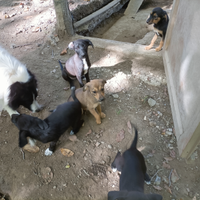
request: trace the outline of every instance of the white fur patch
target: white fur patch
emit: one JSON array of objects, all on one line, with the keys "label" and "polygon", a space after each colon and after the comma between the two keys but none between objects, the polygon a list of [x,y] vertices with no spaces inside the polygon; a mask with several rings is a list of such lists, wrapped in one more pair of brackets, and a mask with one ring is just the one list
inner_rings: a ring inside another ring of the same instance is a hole
[{"label": "white fur patch", "polygon": [[74,135],[73,129],[72,131],[71,129],[70,135]]},{"label": "white fur patch", "polygon": [[152,184],[151,183],[149,180],[148,182],[146,181],[144,182],[148,185]]},{"label": "white fur patch", "polygon": [[53,152],[49,150],[49,149],[48,147],[45,151],[45,155],[47,156],[51,156],[53,153]]},{"label": "white fur patch", "polygon": [[28,138],[28,141],[31,146],[35,146],[36,141],[33,139],[32,138]]},{"label": "white fur patch", "polygon": [[30,76],[25,65],[23,64],[14,57],[9,54],[6,50],[1,47],[0,48],[0,111],[4,109],[5,110],[7,110],[10,115],[12,114],[16,114],[16,110],[15,113],[10,107],[10,110],[8,110],[8,106],[10,91],[10,86],[14,83],[18,81],[21,82],[27,82],[30,78]]},{"label": "white fur patch", "polygon": [[40,106],[36,100],[35,101],[35,96],[33,93],[33,102],[30,107],[31,107],[32,112],[34,112],[39,109],[41,109],[41,104]]},{"label": "white fur patch", "polygon": [[117,168],[112,168],[112,171],[115,172],[117,171]]},{"label": "white fur patch", "polygon": [[88,71],[89,67],[86,61],[86,59],[82,59],[84,67],[84,73],[85,75]]}]

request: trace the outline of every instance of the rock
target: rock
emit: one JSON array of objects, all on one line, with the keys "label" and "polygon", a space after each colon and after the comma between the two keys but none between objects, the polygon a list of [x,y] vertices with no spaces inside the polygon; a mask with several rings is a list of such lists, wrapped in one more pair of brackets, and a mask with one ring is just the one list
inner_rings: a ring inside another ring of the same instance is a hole
[{"label": "rock", "polygon": [[102,143],[98,142],[94,145],[97,147],[101,145],[100,144]]},{"label": "rock", "polygon": [[145,115],[144,120],[146,120],[146,116]]},{"label": "rock", "polygon": [[149,124],[151,127],[156,126],[156,123],[152,121],[150,121]]},{"label": "rock", "polygon": [[171,136],[172,134],[172,132],[168,131],[166,131],[165,134],[165,136]]},{"label": "rock", "polygon": [[152,107],[156,105],[156,101],[154,99],[150,98],[149,97],[148,102],[149,106]]},{"label": "rock", "polygon": [[113,98],[118,99],[119,97],[119,95],[117,94],[112,94]]},{"label": "rock", "polygon": [[111,149],[112,149],[112,145],[108,145],[108,148]]},{"label": "rock", "polygon": [[56,72],[56,69],[55,69],[50,72],[54,73]]}]

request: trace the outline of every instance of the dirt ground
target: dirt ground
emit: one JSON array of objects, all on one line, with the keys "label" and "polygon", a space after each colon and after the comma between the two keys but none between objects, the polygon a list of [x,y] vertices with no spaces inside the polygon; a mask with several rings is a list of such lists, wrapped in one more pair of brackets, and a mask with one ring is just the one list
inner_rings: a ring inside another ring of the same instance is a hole
[{"label": "dirt ground", "polygon": [[[106,113],[106,118],[102,120],[102,124],[97,125],[93,116],[87,112],[83,117],[86,123],[77,134],[77,140],[73,142],[69,138],[70,129],[61,137],[54,154],[49,157],[43,155],[49,144],[36,143],[41,150],[37,153],[21,152],[18,146],[18,130],[11,122],[8,114],[4,110],[0,118],[0,200],[60,200],[64,199],[73,200],[95,199],[100,200],[106,199],[108,191],[118,190],[119,182],[119,175],[111,170],[110,165],[118,150],[124,151],[131,145],[134,135],[129,133],[127,124],[129,120],[138,127],[139,132],[138,149],[143,153],[147,165],[148,173],[152,178],[152,184],[145,187],[145,193],[158,193],[162,195],[164,200],[200,200],[200,162],[198,156],[200,152],[200,148],[197,149],[187,163],[178,154],[168,93],[162,58],[137,55],[130,58],[124,57],[118,53],[96,48],[89,48],[89,55],[92,65],[90,72],[90,79],[102,78],[107,80],[105,87],[106,99],[102,106],[102,110]],[[54,34],[55,16],[52,0],[16,1],[9,0],[0,2],[0,44],[22,62],[35,74],[38,80],[39,90],[38,102],[46,107],[39,113],[32,113],[24,108],[20,108],[20,113],[26,113],[43,119],[49,115],[49,110],[53,109],[58,105],[67,101],[70,94],[69,84],[62,79],[60,70],[57,60],[60,59],[64,61],[74,54],[71,50],[67,55],[60,56],[60,52],[69,44],[71,38],[61,40]],[[60,148],[67,148],[74,152],[74,156],[68,157],[62,155]],[[148,99],[153,99],[157,102],[153,107],[149,106]],[[117,142],[117,134],[124,134],[124,138]],[[159,1],[165,7],[165,1]],[[148,6],[155,6],[155,1]]]}]

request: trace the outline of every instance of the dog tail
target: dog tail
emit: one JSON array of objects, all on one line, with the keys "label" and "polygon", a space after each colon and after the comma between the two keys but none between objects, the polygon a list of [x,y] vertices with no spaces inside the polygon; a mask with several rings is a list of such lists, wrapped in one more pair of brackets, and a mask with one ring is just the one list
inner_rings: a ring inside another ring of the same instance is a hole
[{"label": "dog tail", "polygon": [[72,87],[71,88],[71,95],[74,101],[78,101],[77,97],[76,99],[75,90],[75,86],[74,86]]},{"label": "dog tail", "polygon": [[63,71],[63,66],[60,60],[58,60],[58,61],[60,65],[61,71]]},{"label": "dog tail", "polygon": [[133,127],[135,131],[135,135],[134,139],[130,148],[134,148],[135,149],[137,145],[138,137],[138,132],[136,128],[136,127],[133,126]]}]

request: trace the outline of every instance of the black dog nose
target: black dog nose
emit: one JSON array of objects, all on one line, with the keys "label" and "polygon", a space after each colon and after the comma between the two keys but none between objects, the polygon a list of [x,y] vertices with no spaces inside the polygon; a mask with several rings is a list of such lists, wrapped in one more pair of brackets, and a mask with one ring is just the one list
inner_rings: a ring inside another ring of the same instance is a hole
[{"label": "black dog nose", "polygon": [[105,100],[104,99],[106,98],[102,97],[98,100],[101,102]]}]

